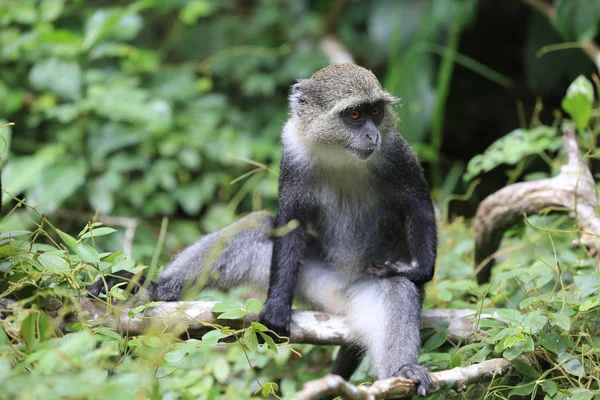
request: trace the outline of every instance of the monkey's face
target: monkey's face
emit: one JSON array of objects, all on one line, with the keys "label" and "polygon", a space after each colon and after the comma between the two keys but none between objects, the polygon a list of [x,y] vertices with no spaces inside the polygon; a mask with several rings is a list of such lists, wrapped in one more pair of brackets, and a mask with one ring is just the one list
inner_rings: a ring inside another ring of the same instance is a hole
[{"label": "monkey's face", "polygon": [[290,98],[291,111],[300,140],[322,159],[333,163],[346,160],[367,160],[379,149],[387,134],[396,128],[396,117],[392,106],[398,99],[384,90],[373,73],[354,64],[334,64],[315,73],[310,79],[301,80],[292,87]]},{"label": "monkey's face", "polygon": [[381,101],[373,103],[365,103],[341,112],[339,117],[349,134],[343,135],[346,139],[345,148],[351,155],[361,160],[367,160],[375,151],[379,149],[382,141],[382,132],[380,131],[385,115],[385,104]]},{"label": "monkey's face", "polygon": [[347,106],[341,110],[335,107],[330,109],[318,110],[313,109],[308,112],[300,112],[299,117],[299,129],[302,141],[310,147],[316,155],[324,161],[336,164],[345,160],[350,162],[358,160],[364,161],[370,159],[380,148],[386,136],[396,128],[396,116],[391,105],[383,99],[372,101],[354,101],[353,105]]}]

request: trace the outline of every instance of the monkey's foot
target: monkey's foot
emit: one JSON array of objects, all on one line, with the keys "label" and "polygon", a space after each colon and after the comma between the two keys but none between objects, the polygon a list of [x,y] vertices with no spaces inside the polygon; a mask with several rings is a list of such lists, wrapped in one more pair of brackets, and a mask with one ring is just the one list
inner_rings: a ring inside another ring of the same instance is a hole
[{"label": "monkey's foot", "polygon": [[400,368],[398,372],[394,376],[405,378],[412,380],[417,386],[417,393],[421,396],[426,396],[430,388],[432,381],[431,377],[428,372],[426,368],[417,364],[412,365],[406,365]]}]

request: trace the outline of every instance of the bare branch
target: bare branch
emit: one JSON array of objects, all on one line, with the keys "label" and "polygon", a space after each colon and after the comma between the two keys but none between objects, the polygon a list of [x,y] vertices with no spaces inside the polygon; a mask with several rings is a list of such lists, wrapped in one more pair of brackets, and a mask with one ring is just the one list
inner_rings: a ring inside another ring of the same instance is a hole
[{"label": "bare branch", "polygon": [[[400,378],[393,378],[377,381],[368,386],[354,386],[337,375],[328,375],[323,378],[305,383],[303,390],[297,393],[293,400],[315,400],[325,395],[334,396],[342,396],[346,399],[359,400],[390,399],[388,398],[410,397],[416,395],[416,387],[411,380]],[[476,383],[486,382],[506,375],[512,371],[513,364],[517,361],[531,363],[525,355],[514,360],[498,359],[493,359],[465,367],[458,367],[448,370],[430,373],[433,381],[429,394],[446,389],[453,389],[458,392],[465,391],[468,385]]]},{"label": "bare branch", "polygon": [[[497,250],[506,229],[523,219],[524,215],[535,214],[549,208],[570,212],[576,223],[582,232],[581,241],[592,255],[596,256],[600,255],[600,217],[596,209],[597,197],[594,179],[582,156],[573,130],[566,130],[563,134],[563,144],[568,156],[568,163],[562,166],[559,175],[552,178],[529,182],[522,182],[510,185],[489,196],[479,206],[474,220],[475,242],[475,264],[478,270],[477,278],[480,283],[488,282],[494,261],[488,256]],[[484,265],[486,258],[489,262]]]}]

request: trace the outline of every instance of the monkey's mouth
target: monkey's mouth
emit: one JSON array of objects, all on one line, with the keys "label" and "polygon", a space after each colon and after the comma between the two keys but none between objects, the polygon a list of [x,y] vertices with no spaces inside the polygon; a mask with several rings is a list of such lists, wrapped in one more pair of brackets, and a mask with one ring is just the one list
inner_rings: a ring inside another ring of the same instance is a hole
[{"label": "monkey's mouth", "polygon": [[363,148],[360,148],[352,146],[347,146],[347,150],[353,155],[361,160],[365,160],[369,158],[375,151],[378,148],[375,146]]}]

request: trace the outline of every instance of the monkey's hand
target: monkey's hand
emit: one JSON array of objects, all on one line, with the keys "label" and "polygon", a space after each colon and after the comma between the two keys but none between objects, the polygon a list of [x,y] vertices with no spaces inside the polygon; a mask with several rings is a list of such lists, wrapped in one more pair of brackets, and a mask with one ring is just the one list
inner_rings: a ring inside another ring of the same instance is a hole
[{"label": "monkey's hand", "polygon": [[[291,318],[291,307],[276,301],[270,301],[267,298],[259,317],[259,322],[280,336],[285,336],[289,338]],[[281,342],[280,338],[274,337],[272,338],[277,342]]]},{"label": "monkey's hand", "polygon": [[411,266],[401,262],[382,261],[378,260],[367,265],[366,272],[371,275],[381,278],[396,276],[401,276],[412,268]]},{"label": "monkey's hand", "polygon": [[430,388],[432,381],[431,377],[428,372],[426,368],[422,366],[417,364],[409,365],[402,366],[394,376],[405,378],[409,379],[413,381],[417,387],[417,393],[421,396],[426,396]]}]

